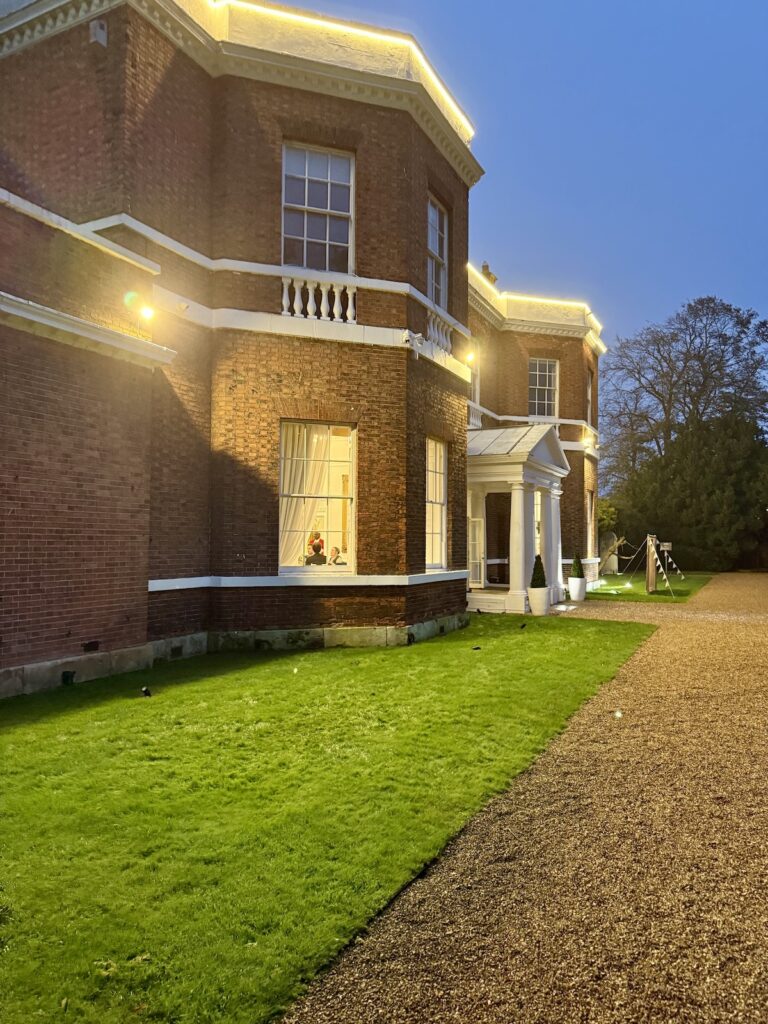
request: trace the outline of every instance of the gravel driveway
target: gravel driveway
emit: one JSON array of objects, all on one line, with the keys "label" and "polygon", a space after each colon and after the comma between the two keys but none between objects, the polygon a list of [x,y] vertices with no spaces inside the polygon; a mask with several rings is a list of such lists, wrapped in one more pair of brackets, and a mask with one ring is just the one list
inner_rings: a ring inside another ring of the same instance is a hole
[{"label": "gravel driveway", "polygon": [[535,764],[477,816],[425,876],[415,881],[311,990],[286,1018],[293,1024],[386,1024],[562,1022],[767,1022],[768,1013],[768,575],[727,574],[716,577],[685,606],[591,604],[579,615],[657,622],[661,627],[597,696],[587,703]]}]

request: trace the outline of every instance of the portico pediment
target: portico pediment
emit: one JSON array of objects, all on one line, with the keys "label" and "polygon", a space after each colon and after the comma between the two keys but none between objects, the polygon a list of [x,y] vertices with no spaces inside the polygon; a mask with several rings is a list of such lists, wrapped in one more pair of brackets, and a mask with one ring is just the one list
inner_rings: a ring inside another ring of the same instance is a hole
[{"label": "portico pediment", "polygon": [[468,480],[473,483],[530,482],[545,486],[556,482],[570,472],[570,467],[554,426],[545,423],[518,427],[468,431]]}]

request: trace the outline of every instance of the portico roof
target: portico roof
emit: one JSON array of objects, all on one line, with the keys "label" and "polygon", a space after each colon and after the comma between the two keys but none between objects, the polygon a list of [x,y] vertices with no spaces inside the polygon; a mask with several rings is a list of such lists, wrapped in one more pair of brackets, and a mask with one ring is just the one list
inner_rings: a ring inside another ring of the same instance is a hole
[{"label": "portico roof", "polygon": [[[470,430],[467,434],[467,451],[470,464],[501,467],[528,463],[547,470],[559,477],[566,476],[570,469],[555,427],[549,424],[533,424],[524,426],[493,429]],[[470,471],[470,477],[476,475]]]}]

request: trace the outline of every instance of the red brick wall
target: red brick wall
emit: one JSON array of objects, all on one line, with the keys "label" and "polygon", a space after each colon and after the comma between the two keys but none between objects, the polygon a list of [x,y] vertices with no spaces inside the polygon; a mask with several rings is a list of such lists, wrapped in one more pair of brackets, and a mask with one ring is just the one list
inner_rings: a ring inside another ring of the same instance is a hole
[{"label": "red brick wall", "polygon": [[4,206],[0,207],[0,290],[128,334],[149,337],[147,328],[124,303],[125,293],[131,291],[151,297],[153,274],[125,261],[107,254],[93,246]]},{"label": "red brick wall", "polygon": [[0,61],[0,123],[3,127],[0,151],[0,185],[78,222],[114,213],[124,205],[125,140],[120,118],[124,103],[123,70],[126,53],[125,38],[126,7],[101,15],[108,24],[109,47],[89,43],[89,24],[80,24],[25,49]]},{"label": "red brick wall", "polygon": [[427,360],[410,358],[408,364],[408,430],[407,497],[407,572],[424,572],[426,539],[425,512],[426,490],[426,438],[433,437],[445,443],[447,452],[447,565],[448,570],[465,569],[467,565],[466,517],[467,513],[466,460],[467,385],[463,381]]},{"label": "red brick wall", "polygon": [[212,373],[213,526],[212,535],[212,572],[223,575],[276,575],[278,568],[278,461],[281,418],[355,424],[357,431],[357,571],[364,574],[405,573],[405,537],[406,351],[272,336],[223,331],[215,334]]},{"label": "red brick wall", "polygon": [[151,438],[150,577],[154,579],[206,575],[210,573],[210,434],[211,412],[210,374],[211,332],[169,315],[157,314],[155,336],[178,353],[172,362],[155,370],[152,379]]},{"label": "red brick wall", "polygon": [[101,651],[138,644],[146,640],[149,503],[149,427],[150,371],[135,365],[32,336],[0,325],[0,436],[4,439],[0,466],[0,499],[3,509],[0,549],[0,663],[5,666],[82,653],[82,643],[99,639]]}]

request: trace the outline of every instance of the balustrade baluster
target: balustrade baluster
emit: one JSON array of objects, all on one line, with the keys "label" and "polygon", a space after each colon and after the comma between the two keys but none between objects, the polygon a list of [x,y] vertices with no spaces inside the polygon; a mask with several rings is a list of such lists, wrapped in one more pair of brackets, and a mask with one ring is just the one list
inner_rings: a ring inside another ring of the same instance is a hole
[{"label": "balustrade baluster", "polygon": [[356,323],[356,288],[347,286],[348,303],[347,310],[347,323]]},{"label": "balustrade baluster", "polygon": [[321,319],[326,321],[330,319],[329,314],[329,291],[330,285],[322,281],[320,285],[321,291],[321,296],[320,315]]},{"label": "balustrade baluster", "polygon": [[316,317],[316,304],[315,291],[317,286],[316,282],[308,281],[307,317],[314,318]]},{"label": "balustrade baluster", "polygon": [[289,277],[282,277],[282,307],[281,314],[285,316],[291,316],[290,303],[290,298],[289,291],[291,280]]},{"label": "balustrade baluster", "polygon": [[337,321],[341,320],[342,313],[341,292],[341,286],[335,285],[333,287],[334,300],[333,305],[333,319]]},{"label": "balustrade baluster", "polygon": [[293,308],[295,316],[303,316],[303,293],[304,281],[300,279],[294,278],[294,288],[295,292],[294,297]]}]

